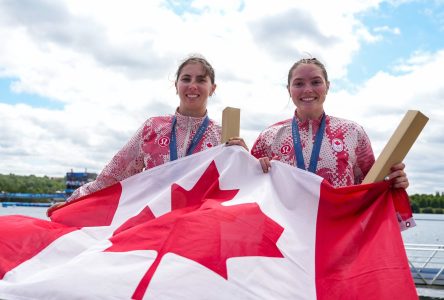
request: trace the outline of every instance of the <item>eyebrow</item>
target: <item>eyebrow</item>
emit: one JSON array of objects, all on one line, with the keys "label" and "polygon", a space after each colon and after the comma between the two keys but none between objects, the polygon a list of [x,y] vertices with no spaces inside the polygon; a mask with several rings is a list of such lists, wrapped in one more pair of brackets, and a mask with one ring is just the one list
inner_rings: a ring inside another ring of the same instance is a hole
[{"label": "eyebrow", "polygon": [[[321,79],[324,77],[318,75],[317,76],[311,77],[308,79],[310,80],[322,78]],[[299,78],[294,78],[293,81],[298,80],[305,80],[305,78],[297,77]]]},{"label": "eyebrow", "polygon": [[[204,75],[196,75],[197,78],[204,78],[210,75],[206,74]],[[180,75],[180,77],[192,77],[192,75],[190,74],[184,74]]]}]

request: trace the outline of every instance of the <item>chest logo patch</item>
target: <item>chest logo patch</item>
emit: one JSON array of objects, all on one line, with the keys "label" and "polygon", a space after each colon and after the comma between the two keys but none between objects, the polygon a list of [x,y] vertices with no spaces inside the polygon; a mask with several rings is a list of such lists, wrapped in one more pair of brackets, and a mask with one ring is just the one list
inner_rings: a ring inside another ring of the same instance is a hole
[{"label": "chest logo patch", "polygon": [[334,138],[332,141],[332,149],[337,152],[342,152],[344,148],[344,146],[343,141],[337,138]]},{"label": "chest logo patch", "polygon": [[289,154],[291,150],[291,146],[287,144],[285,145],[283,145],[280,150],[281,154],[285,155]]},{"label": "chest logo patch", "polygon": [[164,136],[162,137],[158,140],[158,143],[161,147],[165,147],[169,145],[170,144],[170,140],[169,137]]}]

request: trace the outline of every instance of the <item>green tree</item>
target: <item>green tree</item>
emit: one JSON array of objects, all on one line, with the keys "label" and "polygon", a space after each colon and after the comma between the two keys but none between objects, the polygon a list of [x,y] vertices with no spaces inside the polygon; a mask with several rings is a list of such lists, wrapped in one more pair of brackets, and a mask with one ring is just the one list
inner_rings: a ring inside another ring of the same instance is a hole
[{"label": "green tree", "polygon": [[434,213],[434,212],[433,208],[429,207],[426,207],[421,209],[421,213]]},{"label": "green tree", "polygon": [[434,208],[439,208],[440,206],[440,199],[436,197],[432,197],[434,198],[431,198],[430,202],[430,206]]},{"label": "green tree", "polygon": [[411,208],[413,213],[420,213],[420,208],[418,204],[416,203],[418,202],[411,202],[410,205],[411,203]]},{"label": "green tree", "polygon": [[424,208],[428,206],[427,200],[426,197],[420,197],[418,201],[419,207]]},{"label": "green tree", "polygon": [[15,174],[4,175],[0,174],[0,191],[10,193],[54,193],[57,191],[63,191],[65,188],[65,181],[63,177],[59,178],[50,178],[46,176],[40,177],[33,175],[25,176],[13,175]]}]

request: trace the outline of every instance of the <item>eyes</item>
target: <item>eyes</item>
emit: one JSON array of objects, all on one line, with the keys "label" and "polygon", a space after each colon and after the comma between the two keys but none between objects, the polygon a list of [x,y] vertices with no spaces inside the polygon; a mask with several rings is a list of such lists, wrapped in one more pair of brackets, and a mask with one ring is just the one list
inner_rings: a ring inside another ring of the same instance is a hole
[{"label": "eyes", "polygon": [[[198,83],[205,83],[209,81],[208,76],[200,76],[200,75],[195,77],[195,81]],[[193,79],[193,77],[189,75],[184,75],[180,77],[180,81],[184,83],[190,83]]]},{"label": "eyes", "polygon": [[306,83],[305,81],[296,79],[296,80],[293,81],[292,86],[298,88],[306,87],[305,86],[306,84],[310,85],[314,87],[318,87],[324,85],[324,81],[321,79],[315,78],[317,79],[310,80],[310,81]]}]

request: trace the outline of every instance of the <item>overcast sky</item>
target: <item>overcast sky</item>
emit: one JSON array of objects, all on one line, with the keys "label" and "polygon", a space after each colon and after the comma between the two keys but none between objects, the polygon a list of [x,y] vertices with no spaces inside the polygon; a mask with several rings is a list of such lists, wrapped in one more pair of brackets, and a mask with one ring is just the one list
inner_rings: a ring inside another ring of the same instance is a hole
[{"label": "overcast sky", "polygon": [[444,1],[380,1],[376,0],[322,1],[295,1],[221,0],[204,1],[152,0],[103,1],[97,0],[0,0],[0,174],[63,176],[69,170],[99,172],[146,119],[152,116],[173,113],[179,101],[174,88],[174,77],[178,64],[191,53],[199,53],[205,56],[216,70],[217,93],[209,100],[208,112],[211,118],[220,121],[222,109],[228,106],[241,108],[241,133],[250,147],[261,130],[274,123],[293,116],[294,106],[285,88],[289,68],[299,58],[315,56],[326,64],[331,84],[325,106],[326,114],[354,120],[363,126],[370,137],[377,157],[407,111],[419,110],[430,119],[405,160],[410,181],[409,194],[444,192]]}]

